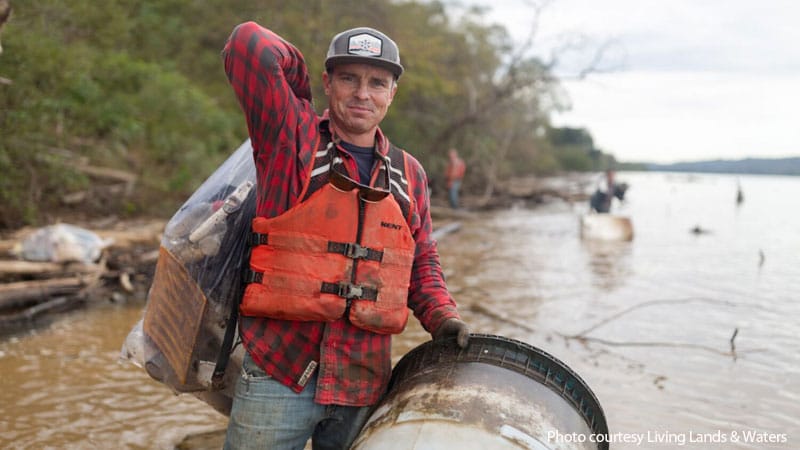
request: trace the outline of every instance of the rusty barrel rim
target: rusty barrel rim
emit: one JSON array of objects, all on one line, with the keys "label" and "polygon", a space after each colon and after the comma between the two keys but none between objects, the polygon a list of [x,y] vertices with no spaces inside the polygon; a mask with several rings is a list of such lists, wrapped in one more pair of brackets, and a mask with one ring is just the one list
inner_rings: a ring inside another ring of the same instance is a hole
[{"label": "rusty barrel rim", "polygon": [[[513,339],[489,334],[471,334],[468,347],[462,350],[453,338],[425,342],[404,355],[393,370],[389,386],[390,391],[394,388],[412,380],[417,376],[433,370],[440,364],[463,363],[483,363],[507,369],[528,377],[548,387],[571,405],[579,413],[595,436],[608,436],[608,428],[603,410],[596,396],[585,382],[563,362],[546,352],[527,343]],[[601,449],[608,449],[607,439],[597,439]]]}]

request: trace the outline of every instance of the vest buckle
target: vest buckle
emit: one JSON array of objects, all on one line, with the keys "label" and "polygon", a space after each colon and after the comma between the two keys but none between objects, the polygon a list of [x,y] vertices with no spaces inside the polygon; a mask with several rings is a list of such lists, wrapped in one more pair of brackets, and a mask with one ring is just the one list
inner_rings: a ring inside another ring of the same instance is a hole
[{"label": "vest buckle", "polygon": [[345,246],[345,255],[352,259],[356,259],[360,258],[365,259],[368,257],[368,248],[364,247],[357,243],[346,243]]},{"label": "vest buckle", "polygon": [[361,298],[363,295],[363,287],[359,285],[355,285],[350,283],[339,283],[337,295],[344,298],[348,299]]}]

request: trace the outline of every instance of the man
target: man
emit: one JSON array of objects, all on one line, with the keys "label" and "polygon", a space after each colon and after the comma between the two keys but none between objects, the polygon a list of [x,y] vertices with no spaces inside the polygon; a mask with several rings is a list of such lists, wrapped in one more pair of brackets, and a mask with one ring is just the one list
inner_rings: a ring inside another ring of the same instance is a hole
[{"label": "man", "polygon": [[397,91],[397,82],[403,72],[397,45],[382,32],[368,28],[349,29],[332,38],[322,76],[324,91],[329,98],[328,109],[319,118],[313,109],[308,74],[301,52],[273,32],[250,21],[235,28],[223,52],[226,73],[246,116],[257,172],[257,210],[253,224],[251,274],[240,308],[240,337],[247,352],[233,402],[225,448],[302,448],[311,437],[314,449],[348,449],[367,418],[369,406],[377,403],[385,391],[391,372],[391,336],[404,330],[409,308],[434,338],[456,337],[459,345],[466,348],[469,333],[444,282],[436,245],[433,241],[425,172],[415,158],[391,144],[379,127]]},{"label": "man", "polygon": [[611,169],[606,170],[605,185],[605,190],[598,188],[590,198],[590,207],[592,211],[600,213],[609,213],[611,208],[611,204],[614,197],[615,197],[622,201],[626,192],[628,186],[625,182],[619,184],[615,182],[615,172]]},{"label": "man", "polygon": [[445,173],[446,184],[448,191],[448,197],[451,208],[458,209],[460,205],[459,196],[460,187],[465,174],[466,166],[464,161],[459,156],[455,148],[451,148],[449,151],[448,162]]}]

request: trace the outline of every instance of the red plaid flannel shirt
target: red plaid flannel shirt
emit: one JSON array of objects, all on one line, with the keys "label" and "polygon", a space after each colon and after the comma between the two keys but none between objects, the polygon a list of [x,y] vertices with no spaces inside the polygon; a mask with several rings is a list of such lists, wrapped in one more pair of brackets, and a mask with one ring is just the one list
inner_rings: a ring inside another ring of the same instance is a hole
[{"label": "red plaid flannel shirt", "polygon": [[[328,126],[313,110],[308,72],[301,51],[271,31],[251,21],[235,27],[223,50],[225,71],[245,114],[253,148],[257,174],[258,194],[257,215],[267,217],[280,215],[299,202],[304,184],[308,182],[309,167],[320,140],[319,126]],[[321,404],[364,406],[376,403],[386,388],[391,372],[391,336],[372,333],[353,326],[345,318],[329,323],[288,321],[251,317],[240,317],[240,333],[243,343],[256,363],[271,376],[298,392],[304,388],[304,380],[315,368],[319,371],[315,401]],[[426,174],[416,159],[408,155],[411,170],[406,174],[416,210],[410,224],[416,244],[409,294],[408,305],[426,330],[433,331],[447,318],[459,317],[454,301],[447,291],[440,264],[436,243],[432,238]],[[356,162],[343,148],[337,147],[350,175],[357,177]],[[378,129],[378,149],[383,155],[388,152],[389,142]]]}]

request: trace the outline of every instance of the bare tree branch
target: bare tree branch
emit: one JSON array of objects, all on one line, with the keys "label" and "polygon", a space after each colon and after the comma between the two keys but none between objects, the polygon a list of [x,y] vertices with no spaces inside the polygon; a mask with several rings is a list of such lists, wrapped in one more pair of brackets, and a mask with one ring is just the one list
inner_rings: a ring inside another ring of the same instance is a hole
[{"label": "bare tree branch", "polygon": [[736,304],[728,301],[703,298],[688,298],[686,299],[672,299],[648,301],[634,305],[610,316],[604,319],[584,330],[578,333],[568,336],[574,338],[581,338],[600,327],[621,317],[635,310],[660,305],[669,305],[689,303],[699,302],[704,303],[720,304],[728,306],[736,306]]}]

